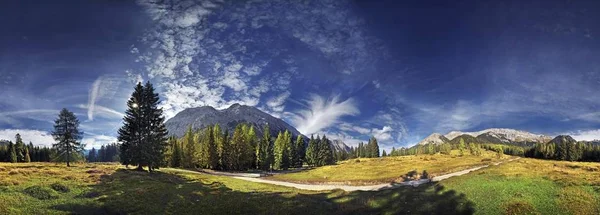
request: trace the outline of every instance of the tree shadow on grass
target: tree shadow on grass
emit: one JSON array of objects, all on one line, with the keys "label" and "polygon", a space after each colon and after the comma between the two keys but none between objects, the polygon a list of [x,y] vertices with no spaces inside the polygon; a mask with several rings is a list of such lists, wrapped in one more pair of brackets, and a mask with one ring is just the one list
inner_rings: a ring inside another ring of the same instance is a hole
[{"label": "tree shadow on grass", "polygon": [[[112,174],[102,176],[99,183],[92,186],[88,192],[82,194],[76,198],[86,198],[90,201],[77,201],[52,207],[52,209],[68,212],[74,214],[470,214],[474,213],[473,204],[466,197],[450,190],[446,190],[440,185],[435,184],[423,185],[415,188],[411,187],[403,187],[395,189],[373,192],[345,192],[340,190],[327,192],[305,192],[299,193],[295,190],[267,185],[260,185],[240,180],[230,179],[225,184],[218,181],[218,177],[203,175],[198,175],[198,179],[192,179],[176,174],[159,172],[147,173],[121,169]],[[237,190],[233,190],[225,185],[229,183],[236,183]],[[241,185],[247,191],[239,191]]]}]

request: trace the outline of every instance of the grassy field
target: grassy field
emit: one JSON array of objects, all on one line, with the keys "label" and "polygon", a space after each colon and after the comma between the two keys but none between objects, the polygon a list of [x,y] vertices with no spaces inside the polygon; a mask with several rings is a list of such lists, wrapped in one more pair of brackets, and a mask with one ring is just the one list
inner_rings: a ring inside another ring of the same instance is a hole
[{"label": "grassy field", "polygon": [[[172,169],[162,169],[156,173],[136,172],[115,164],[76,164],[69,169],[63,165],[39,163],[19,164],[0,163],[0,214],[284,214],[566,214],[600,214],[600,163],[565,162],[528,159],[521,159],[439,182],[417,187],[407,187],[377,192],[346,192],[342,191],[312,192],[265,184],[253,183],[227,177],[183,172]],[[453,162],[465,157],[455,157]]]},{"label": "grassy field", "polygon": [[406,174],[411,171],[416,170],[419,174],[425,169],[431,177],[435,176],[493,163],[510,158],[509,156],[504,156],[498,160],[496,153],[485,150],[481,156],[465,155],[459,157],[459,150],[453,150],[450,155],[437,154],[433,155],[401,156],[397,157],[369,158],[354,159],[341,162],[337,165],[321,167],[305,171],[295,173],[275,175],[269,179],[302,183],[323,184],[323,183],[334,184],[347,184],[354,185],[377,184],[402,181],[401,176]]},{"label": "grassy field", "polygon": [[[164,169],[156,173],[147,173],[128,170],[119,165],[75,164],[75,167],[68,168],[62,165],[36,163],[26,164],[16,164],[0,163],[0,214],[200,214],[388,214],[396,214],[400,213],[423,214],[441,213],[450,214],[471,214],[473,210],[472,205],[464,196],[436,185],[430,185],[413,188],[390,190],[382,192],[357,192],[349,193],[341,191],[314,192],[264,184],[252,183],[227,177],[181,172],[176,170]],[[61,189],[53,190],[54,187],[67,187],[68,191]]]},{"label": "grassy field", "polygon": [[466,195],[469,200],[473,202],[477,214],[600,214],[600,163],[552,161],[531,159],[521,159],[503,165],[495,166],[473,173],[458,177],[451,178],[442,182],[445,187]]}]

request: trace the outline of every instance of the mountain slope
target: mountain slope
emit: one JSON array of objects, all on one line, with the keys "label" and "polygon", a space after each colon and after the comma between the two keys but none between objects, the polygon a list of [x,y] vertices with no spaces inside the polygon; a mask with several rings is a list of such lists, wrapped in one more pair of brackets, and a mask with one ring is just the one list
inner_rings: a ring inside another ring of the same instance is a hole
[{"label": "mountain slope", "polygon": [[[180,112],[170,119],[165,123],[170,135],[182,137],[190,124],[194,130],[198,129],[202,129],[210,125],[219,124],[223,130],[228,130],[230,133],[234,131],[236,125],[240,123],[246,123],[253,126],[257,134],[257,137],[262,137],[263,133],[264,125],[268,124],[272,138],[276,138],[279,132],[283,132],[288,129],[295,138],[299,135],[303,135],[306,144],[309,138],[300,133],[298,130],[284,121],[260,110],[254,107],[237,104],[232,104],[228,109],[218,110],[210,106],[206,106],[195,108],[189,108]],[[350,147],[338,140],[331,140],[332,147],[337,150],[342,150],[350,151]]]},{"label": "mountain slope", "polygon": [[278,118],[276,118],[254,107],[237,104],[230,105],[229,109],[217,110],[210,106],[206,106],[195,108],[189,108],[180,112],[165,123],[170,135],[174,135],[178,137],[182,137],[190,124],[194,130],[198,129],[202,129],[210,125],[219,124],[223,130],[228,130],[232,133],[238,123],[246,123],[255,127],[257,136],[261,137],[264,131],[263,132],[264,125],[268,124],[271,136],[277,137],[278,132],[288,130],[295,136],[302,135],[298,130],[284,121]]},{"label": "mountain slope", "polygon": [[568,135],[560,135],[549,141],[549,143],[553,143],[557,145],[562,144],[560,143],[575,144],[578,142],[575,139]]},{"label": "mountain slope", "polygon": [[449,141],[450,144],[459,144],[461,139],[464,141],[464,144],[475,143],[483,143],[477,138],[467,134],[463,134],[463,135],[458,136]]},{"label": "mountain slope", "polygon": [[544,135],[534,134],[529,132],[512,129],[500,128],[493,128],[480,131],[470,132],[452,131],[445,135],[449,139],[453,139],[461,135],[469,135],[475,137],[477,137],[481,140],[486,142],[502,144],[526,144],[541,143],[551,141],[552,137]]},{"label": "mountain slope", "polygon": [[449,139],[442,135],[438,133],[433,133],[417,144],[418,145],[422,145],[433,144],[438,145],[449,141]]}]

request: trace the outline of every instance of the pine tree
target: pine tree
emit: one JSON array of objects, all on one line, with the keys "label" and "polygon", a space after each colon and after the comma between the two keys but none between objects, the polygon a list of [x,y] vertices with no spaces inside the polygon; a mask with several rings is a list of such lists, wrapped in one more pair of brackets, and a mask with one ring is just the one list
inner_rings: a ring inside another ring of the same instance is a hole
[{"label": "pine tree", "polygon": [[214,139],[214,133],[213,128],[210,126],[205,129],[205,131],[203,137],[202,151],[204,158],[204,164],[206,168],[215,169],[219,166],[219,160],[215,143]]},{"label": "pine tree", "polygon": [[287,155],[287,161],[285,167],[285,169],[287,169],[293,166],[296,161],[296,149],[295,145],[292,141],[292,137],[291,133],[287,130],[284,133],[284,145]]},{"label": "pine tree", "polygon": [[172,167],[181,167],[182,165],[182,152],[181,147],[179,142],[175,137],[171,137],[168,141],[172,148],[172,152],[171,156],[170,165]]},{"label": "pine tree", "polygon": [[9,142],[9,147],[8,151],[9,155],[9,160],[11,163],[15,163],[18,162],[16,153],[16,149],[15,145],[11,142]]},{"label": "pine tree", "polygon": [[287,149],[285,146],[285,140],[284,136],[282,132],[279,132],[275,141],[274,148],[274,159],[273,168],[277,170],[281,170],[284,169],[285,163],[287,163],[288,158],[287,157]]},{"label": "pine tree", "polygon": [[250,156],[251,162],[251,167],[254,168],[258,168],[256,149],[257,151],[258,143],[254,126],[250,126],[250,127],[247,134],[246,141],[248,142],[249,146],[248,152],[246,153]]},{"label": "pine tree", "polygon": [[96,156],[96,152],[97,153],[95,148],[92,148],[88,154],[88,156],[87,161],[90,162],[94,162],[98,161],[96,159],[97,154]]},{"label": "pine tree", "polygon": [[461,157],[462,155],[463,157],[465,150],[466,146],[465,145],[464,139],[462,137],[459,141],[458,149],[459,149]]},{"label": "pine tree", "polygon": [[257,164],[261,170],[269,170],[270,167],[272,163],[271,160],[272,156],[272,152],[270,130],[268,125],[267,123],[264,127],[263,132],[263,136],[258,145],[256,150]]},{"label": "pine tree", "polygon": [[227,130],[226,129],[222,136],[223,148],[223,152],[221,160],[222,160],[222,167],[225,171],[226,170],[230,169],[232,161],[231,150],[232,152],[231,142],[229,139],[229,131]]},{"label": "pine tree", "polygon": [[334,160],[333,153],[330,141],[327,139],[325,135],[319,140],[317,140],[317,152],[316,165],[319,166],[329,165],[334,163]]},{"label": "pine tree", "polygon": [[298,136],[295,143],[296,147],[296,159],[294,165],[294,167],[298,167],[296,168],[302,167],[303,161],[304,163],[306,147],[304,143],[304,139],[302,135],[298,135]]},{"label": "pine tree", "polygon": [[124,124],[118,131],[118,140],[122,142],[120,149],[121,153],[121,163],[128,165],[137,165],[139,170],[143,170],[143,166],[148,166],[149,171],[164,165],[164,156],[167,145],[167,131],[164,123],[163,110],[157,107],[160,101],[158,94],[154,93],[154,89],[151,83],[147,82],[143,87],[141,83],[137,84],[130,98],[127,103],[128,108],[125,113]]},{"label": "pine tree", "polygon": [[24,147],[25,151],[25,157],[24,162],[28,163],[32,161],[31,160],[28,147]]},{"label": "pine tree", "polygon": [[251,161],[247,153],[249,152],[249,145],[246,139],[246,135],[244,131],[248,129],[243,127],[246,126],[242,124],[238,124],[235,129],[231,142],[231,164],[230,169],[235,170],[246,170],[250,167]]},{"label": "pine tree", "polygon": [[216,149],[216,153],[218,165],[217,165],[216,169],[223,169],[223,134],[221,128],[219,124],[216,124],[213,129],[213,135]]},{"label": "pine tree", "polygon": [[309,166],[316,166],[317,164],[318,147],[317,142],[313,135],[312,134],[308,145],[305,156],[306,162]]},{"label": "pine tree", "polygon": [[[197,146],[198,145],[196,141],[195,142],[194,134],[190,125],[188,128],[185,133],[183,139],[183,144],[185,148],[184,152],[183,161],[184,161],[182,165],[185,168],[194,168],[197,163],[199,163],[198,159],[199,160],[203,160],[201,159],[203,158],[198,158],[198,154],[200,154],[200,157],[202,156],[198,151]],[[202,163],[202,161],[199,162]]]},{"label": "pine tree", "polygon": [[383,157],[389,156],[388,155],[385,150],[383,150],[382,154],[382,158]]},{"label": "pine tree", "polygon": [[15,148],[17,156],[17,161],[20,162],[25,162],[25,155],[24,144],[20,134],[18,132],[15,136]]},{"label": "pine tree", "polygon": [[377,139],[375,137],[371,137],[371,139],[369,140],[370,156],[368,157],[379,157],[379,148]]},{"label": "pine tree", "polygon": [[83,133],[79,131],[79,121],[73,112],[68,111],[66,108],[63,108],[54,122],[54,130],[52,133],[54,140],[58,143],[53,144],[53,148],[57,151],[59,156],[64,156],[66,162],[68,167],[70,167],[70,161],[74,158],[74,154],[82,151],[83,147],[79,141],[82,139]]}]

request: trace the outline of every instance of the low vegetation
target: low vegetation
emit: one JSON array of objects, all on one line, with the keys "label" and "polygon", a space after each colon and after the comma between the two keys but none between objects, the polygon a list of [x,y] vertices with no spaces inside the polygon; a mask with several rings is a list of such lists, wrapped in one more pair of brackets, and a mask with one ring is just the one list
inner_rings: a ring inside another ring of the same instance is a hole
[{"label": "low vegetation", "polygon": [[354,159],[341,162],[338,165],[322,167],[300,172],[275,175],[269,178],[277,180],[306,183],[313,183],[318,184],[322,183],[345,184],[357,185],[396,182],[402,181],[405,175],[413,171],[420,173],[425,170],[431,178],[432,177],[446,173],[454,172],[474,167],[485,165],[507,159],[509,156],[502,156],[499,158],[497,153],[489,151],[482,151],[479,156],[468,154],[461,156],[460,150],[452,150],[449,155],[444,154],[399,156],[376,158],[366,158]]},{"label": "low vegetation", "polygon": [[524,158],[505,164],[491,167],[464,176],[451,178],[442,182],[445,187],[465,195],[474,205],[476,214],[600,214],[600,164],[596,163],[556,161],[529,159]]},{"label": "low vegetation", "polygon": [[[272,185],[248,182],[227,177],[203,174],[175,169],[165,169],[152,173],[131,170],[116,164],[74,164],[71,168],[51,163],[36,163],[20,164],[0,163],[0,214],[200,214],[386,214],[472,214],[474,204],[458,193],[433,184],[415,188],[411,187],[377,192],[345,192],[340,190],[323,192],[306,191]],[[69,188],[70,192],[62,192],[53,190],[57,183]]]}]

